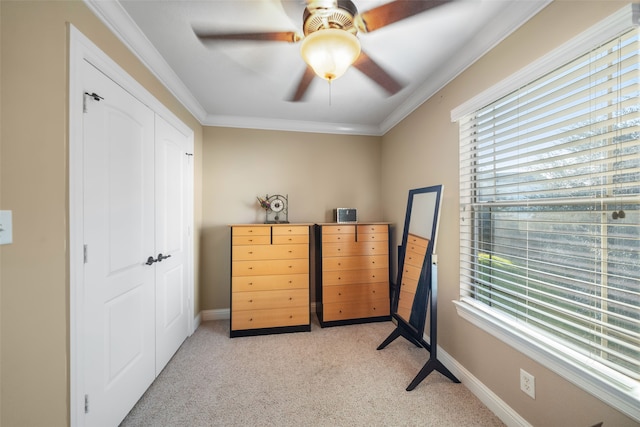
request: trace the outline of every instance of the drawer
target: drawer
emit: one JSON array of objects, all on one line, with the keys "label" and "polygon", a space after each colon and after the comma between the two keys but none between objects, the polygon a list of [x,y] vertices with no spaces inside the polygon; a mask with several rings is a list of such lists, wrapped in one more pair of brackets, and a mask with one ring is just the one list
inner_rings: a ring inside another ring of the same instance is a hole
[{"label": "drawer", "polygon": [[323,244],[322,251],[323,257],[343,256],[364,255],[373,255],[388,254],[388,242],[351,242],[349,243],[329,243]]},{"label": "drawer", "polygon": [[270,236],[271,234],[271,227],[267,226],[259,226],[236,226],[232,227],[232,236],[249,236],[253,235]]},{"label": "drawer", "polygon": [[382,282],[389,283],[389,273],[388,268],[381,268],[379,269],[332,271],[323,272],[322,283],[323,281],[323,286],[327,286],[344,284],[365,283],[371,283]]},{"label": "drawer", "polygon": [[425,253],[415,252],[408,248],[405,254],[404,263],[415,267],[422,268],[425,258]]},{"label": "drawer", "polygon": [[403,275],[400,288],[400,291],[409,292],[415,293],[416,291],[419,280],[416,278],[412,278],[407,275]]},{"label": "drawer", "polygon": [[404,281],[405,276],[407,278],[418,280],[420,277],[422,269],[419,267],[415,267],[404,263],[402,275]]},{"label": "drawer", "polygon": [[387,268],[388,264],[388,255],[370,255],[368,256],[356,256],[334,257],[327,257],[322,259],[322,268],[323,272],[327,271],[342,270],[354,270],[372,268]]},{"label": "drawer", "polygon": [[418,252],[422,250],[418,248],[424,248],[424,253],[426,253],[426,249],[428,246],[429,240],[412,234],[408,234],[407,239],[407,248],[409,248],[412,244],[414,247],[413,251],[414,250]]},{"label": "drawer", "polygon": [[296,289],[290,290],[286,289],[284,290],[262,291],[236,292],[232,292],[232,310],[253,310],[270,309],[303,306],[309,308],[309,293],[308,289]]},{"label": "drawer", "polygon": [[270,245],[271,241],[271,235],[232,235],[232,246],[245,245],[258,245],[256,244],[265,245]]},{"label": "drawer", "polygon": [[232,292],[258,291],[265,290],[294,289],[309,289],[309,274],[292,274],[290,275],[277,275],[255,276],[238,276],[232,277]]},{"label": "drawer", "polygon": [[292,244],[288,245],[241,245],[232,247],[232,260],[261,260],[284,259],[308,258],[309,254],[309,246],[305,244]]},{"label": "drawer", "polygon": [[399,296],[397,313],[405,320],[409,321],[415,297],[415,293],[405,292],[401,291]]},{"label": "drawer", "polygon": [[309,273],[309,259],[292,259],[290,260],[278,260],[256,261],[232,261],[232,277],[239,276],[281,275]]},{"label": "drawer", "polygon": [[310,325],[310,312],[308,306],[301,307],[297,307],[263,310],[239,311],[233,311],[231,318],[231,329],[235,331],[240,330],[280,327],[306,325]]},{"label": "drawer", "polygon": [[385,283],[360,284],[350,285],[344,285],[328,286],[322,289],[322,299],[323,303],[354,301],[376,301],[385,298],[388,302],[389,298],[389,285],[386,281]]},{"label": "drawer", "polygon": [[388,233],[359,233],[357,236],[357,240],[360,242],[373,242],[377,241],[384,242],[388,242]]},{"label": "drawer", "polygon": [[342,233],[328,234],[322,233],[322,243],[349,242],[356,242],[356,237],[355,233]]},{"label": "drawer", "polygon": [[378,234],[383,234],[388,235],[388,225],[384,224],[363,224],[357,226],[357,233],[360,237],[361,234],[371,234],[369,233]]},{"label": "drawer", "polygon": [[309,226],[297,226],[294,225],[290,226],[272,226],[272,232],[273,236],[299,235],[309,235]]},{"label": "drawer", "polygon": [[390,312],[389,302],[389,298],[380,298],[382,299],[371,301],[351,301],[342,303],[340,302],[323,304],[323,321],[332,321],[365,318],[381,316],[389,316]]},{"label": "drawer", "polygon": [[275,235],[271,238],[274,245],[285,244],[303,244],[308,245],[309,241],[309,234],[308,233],[304,234],[280,235]]},{"label": "drawer", "polygon": [[323,225],[322,228],[322,234],[350,234],[355,235],[356,229],[356,225]]}]

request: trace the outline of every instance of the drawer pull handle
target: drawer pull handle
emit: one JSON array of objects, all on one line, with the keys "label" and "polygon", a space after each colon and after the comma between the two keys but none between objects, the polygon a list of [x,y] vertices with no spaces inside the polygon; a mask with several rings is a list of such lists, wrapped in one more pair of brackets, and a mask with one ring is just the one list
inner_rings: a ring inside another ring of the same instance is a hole
[{"label": "drawer pull handle", "polygon": [[249,303],[252,303],[253,301],[254,300],[249,300]]},{"label": "drawer pull handle", "polygon": [[339,296],[343,295],[339,292],[338,295]]},{"label": "drawer pull handle", "polygon": [[253,251],[250,251],[247,253],[252,254],[253,254]]},{"label": "drawer pull handle", "polygon": [[290,253],[293,253],[293,251],[291,250],[287,251]]},{"label": "drawer pull handle", "polygon": [[292,264],[291,266],[290,264],[289,268],[293,268]]},{"label": "drawer pull handle", "polygon": [[291,301],[294,299],[291,297],[289,297],[289,300]]},{"label": "drawer pull handle", "polygon": [[289,284],[292,284],[294,282],[291,280],[289,280]]},{"label": "drawer pull handle", "polygon": [[248,285],[251,286],[253,285],[253,282],[249,282]]},{"label": "drawer pull handle", "polygon": [[248,267],[248,270],[252,270],[254,268],[252,267]]}]

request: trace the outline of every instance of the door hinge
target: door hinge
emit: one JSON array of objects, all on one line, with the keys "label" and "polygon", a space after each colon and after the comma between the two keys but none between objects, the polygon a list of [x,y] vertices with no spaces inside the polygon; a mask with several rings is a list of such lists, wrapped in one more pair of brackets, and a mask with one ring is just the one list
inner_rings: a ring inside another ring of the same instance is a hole
[{"label": "door hinge", "polygon": [[86,264],[88,259],[88,245],[85,244],[83,247],[83,260],[84,264]]},{"label": "door hinge", "polygon": [[85,394],[84,399],[84,410],[85,414],[89,413],[89,398],[87,394]]}]

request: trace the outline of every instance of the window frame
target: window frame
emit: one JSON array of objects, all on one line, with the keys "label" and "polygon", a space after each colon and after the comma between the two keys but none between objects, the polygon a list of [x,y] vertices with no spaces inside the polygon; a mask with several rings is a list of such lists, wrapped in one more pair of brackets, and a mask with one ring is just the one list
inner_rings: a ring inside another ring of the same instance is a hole
[{"label": "window frame", "polygon": [[[640,383],[625,376],[611,369],[598,365],[583,355],[560,345],[546,336],[507,315],[492,309],[466,295],[462,282],[460,300],[453,301],[459,316],[470,322],[546,367],[577,386],[634,419],[640,422]],[[474,112],[517,89],[541,77],[591,49],[614,38],[622,32],[638,26],[640,14],[640,4],[629,4],[620,10],[516,73],[483,92],[451,111],[451,122],[457,122],[463,117]]]}]

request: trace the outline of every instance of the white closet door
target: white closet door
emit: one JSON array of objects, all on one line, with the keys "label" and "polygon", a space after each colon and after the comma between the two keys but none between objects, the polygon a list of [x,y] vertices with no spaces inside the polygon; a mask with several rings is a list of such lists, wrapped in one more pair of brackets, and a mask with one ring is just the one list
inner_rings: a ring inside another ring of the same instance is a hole
[{"label": "white closet door", "polygon": [[84,275],[84,382],[89,408],[84,424],[92,426],[116,426],[155,379],[155,304],[154,291],[155,265],[145,265],[148,257],[156,255],[154,237],[155,194],[154,173],[154,112],[148,108],[87,62],[82,74],[85,92],[98,94],[102,99],[85,96],[86,110],[83,116],[84,151],[84,237],[86,252]]},{"label": "white closet door", "polygon": [[190,212],[189,208],[191,184],[191,157],[187,156],[188,138],[159,116],[156,117],[155,171],[156,217],[156,257],[159,261],[155,264],[156,272],[156,375],[161,371],[189,334],[188,309],[188,286],[191,286],[189,278],[188,243]]}]

